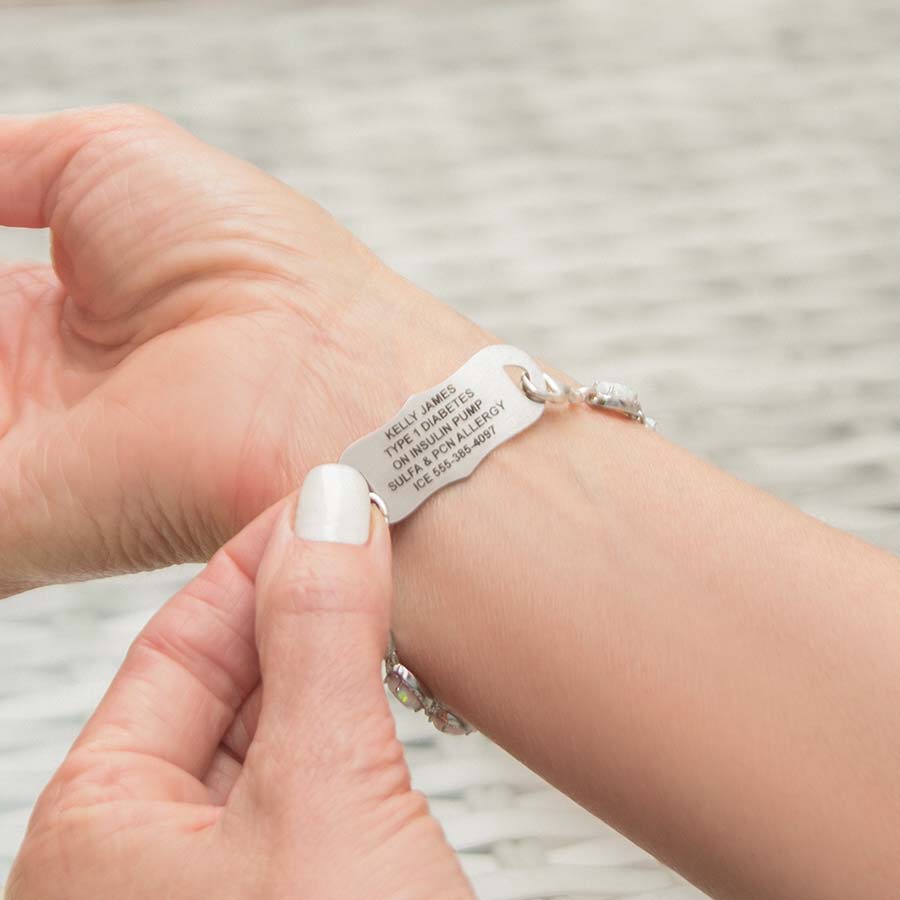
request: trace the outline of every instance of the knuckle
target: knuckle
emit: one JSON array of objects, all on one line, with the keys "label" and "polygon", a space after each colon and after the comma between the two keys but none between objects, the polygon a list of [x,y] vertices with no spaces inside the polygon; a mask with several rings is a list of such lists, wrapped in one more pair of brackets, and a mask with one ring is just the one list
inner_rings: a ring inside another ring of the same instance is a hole
[{"label": "knuckle", "polygon": [[124,129],[130,130],[139,129],[157,129],[171,123],[170,119],[153,108],[133,103],[116,103],[78,109],[74,114],[78,123],[89,132],[97,131],[102,132]]},{"label": "knuckle", "polygon": [[[267,817],[276,821],[282,816],[296,818],[298,811],[295,797],[305,797],[304,816],[314,810],[314,817],[321,822],[338,812],[334,801],[337,796],[350,797],[359,814],[380,808],[394,797],[409,795],[411,788],[410,773],[390,714],[370,715],[362,715],[352,720],[331,722],[328,727],[306,735],[300,740],[285,735],[276,743],[270,730],[268,740],[255,742],[246,758],[245,771],[253,802],[266,810]],[[284,790],[288,782],[292,789]]]},{"label": "knuckle", "polygon": [[334,560],[321,560],[319,552],[304,552],[297,555],[284,566],[273,588],[273,601],[279,609],[294,613],[365,612],[373,608],[374,585],[361,566]]},{"label": "knuckle", "polygon": [[116,160],[138,157],[146,151],[147,143],[155,143],[158,137],[166,135],[175,125],[163,115],[149,108],[131,104],[112,104],[71,109],[57,115],[48,120],[48,131],[44,151],[54,160],[53,165],[57,173],[47,187],[46,210],[54,209],[64,187],[70,188],[74,185],[86,185],[83,189],[74,192],[75,196],[51,224],[55,231],[62,233],[61,223],[66,221],[85,195],[95,186],[87,174],[92,172],[98,160],[108,157],[109,167]]},{"label": "knuckle", "polygon": [[282,611],[296,614],[331,611],[341,608],[344,594],[339,583],[332,579],[323,577],[315,572],[291,571],[281,580],[275,590],[274,595],[275,606]]},{"label": "knuckle", "polygon": [[54,830],[60,830],[66,823],[65,815],[86,807],[120,798],[124,794],[121,767],[103,764],[88,746],[72,750],[60,767],[51,783],[51,789],[39,800],[39,809],[44,823],[52,823]]},{"label": "knuckle", "polygon": [[98,106],[82,107],[61,113],[53,124],[48,146],[55,145],[69,155],[68,164],[83,157],[86,150],[88,159],[94,159],[97,153],[104,153],[136,137],[149,137],[165,133],[173,124],[168,118],[153,109],[131,104],[110,104]]}]

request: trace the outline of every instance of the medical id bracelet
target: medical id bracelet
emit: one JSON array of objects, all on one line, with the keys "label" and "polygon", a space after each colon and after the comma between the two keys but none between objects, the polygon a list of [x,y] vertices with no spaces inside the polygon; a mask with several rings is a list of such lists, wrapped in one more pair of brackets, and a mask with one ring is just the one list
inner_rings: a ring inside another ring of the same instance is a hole
[{"label": "medical id bracelet", "polygon": [[[580,386],[562,385],[540,368],[531,356],[510,345],[490,345],[476,352],[464,365],[437,386],[413,395],[385,425],[347,446],[338,462],[356,468],[368,481],[371,498],[392,525],[410,514],[438,490],[467,477],[493,449],[535,423],[541,416],[546,404],[583,404],[591,408],[611,410],[654,430],[657,424],[644,413],[636,393],[621,384],[600,381]],[[399,659],[393,636],[385,657],[385,682],[393,696],[410,709],[423,711],[434,726],[444,733],[465,734],[473,730],[464,720],[437,700]]]}]

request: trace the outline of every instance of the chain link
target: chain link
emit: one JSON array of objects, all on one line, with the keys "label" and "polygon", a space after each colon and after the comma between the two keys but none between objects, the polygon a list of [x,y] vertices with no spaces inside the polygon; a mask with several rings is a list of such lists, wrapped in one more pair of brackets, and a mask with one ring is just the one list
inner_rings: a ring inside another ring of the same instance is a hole
[{"label": "chain link", "polygon": [[389,648],[384,660],[386,671],[384,681],[392,695],[405,706],[414,711],[423,710],[428,719],[439,731],[449,734],[461,735],[471,733],[474,729],[460,717],[451,711],[432,695],[422,682],[405,666],[400,661],[396,649],[393,633],[389,637]]},{"label": "chain link", "polygon": [[[545,389],[540,390],[524,369],[520,382],[521,391],[532,401],[547,404],[584,404],[589,407],[611,411],[639,423],[653,431],[658,427],[656,421],[645,414],[637,394],[625,385],[612,382],[596,381],[588,385],[564,385],[548,374],[542,371]],[[391,632],[388,650],[384,658],[385,674],[384,681],[392,695],[406,707],[415,711],[424,711],[428,719],[439,731],[450,734],[467,734],[475,731],[468,723],[433,696],[427,688],[399,659],[393,634]],[[373,502],[381,499],[372,494]],[[385,511],[382,500],[379,507]]]},{"label": "chain link", "polygon": [[528,398],[536,402],[559,404],[578,404],[583,403],[592,408],[610,410],[638,422],[655,431],[657,427],[656,421],[644,413],[637,393],[623,384],[603,381],[596,381],[589,385],[562,385],[548,373],[542,373],[547,389],[542,391],[535,386],[527,372],[523,371],[520,382],[521,389]]}]

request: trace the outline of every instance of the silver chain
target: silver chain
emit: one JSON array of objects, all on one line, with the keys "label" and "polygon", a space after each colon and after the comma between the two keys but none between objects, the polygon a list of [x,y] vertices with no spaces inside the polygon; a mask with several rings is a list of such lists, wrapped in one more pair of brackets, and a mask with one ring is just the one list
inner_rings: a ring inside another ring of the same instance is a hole
[{"label": "silver chain", "polygon": [[[645,414],[637,394],[625,385],[619,383],[596,381],[589,385],[563,385],[547,373],[542,372],[545,390],[538,389],[524,369],[519,385],[524,394],[533,402],[559,404],[584,404],[591,408],[609,410],[641,424],[651,430],[656,430],[657,422]],[[384,659],[385,669],[384,681],[392,695],[402,704],[413,711],[424,711],[428,719],[439,731],[450,734],[468,734],[475,730],[468,723],[433,696],[423,683],[399,659],[392,632],[389,638],[389,647]]]},{"label": "silver chain", "polygon": [[625,385],[619,383],[596,381],[589,385],[572,386],[562,385],[548,373],[542,373],[547,389],[542,391],[533,384],[527,372],[523,371],[520,386],[527,397],[537,402],[559,404],[578,404],[583,403],[592,408],[610,410],[640,423],[652,430],[656,430],[656,421],[645,414],[637,394]]}]

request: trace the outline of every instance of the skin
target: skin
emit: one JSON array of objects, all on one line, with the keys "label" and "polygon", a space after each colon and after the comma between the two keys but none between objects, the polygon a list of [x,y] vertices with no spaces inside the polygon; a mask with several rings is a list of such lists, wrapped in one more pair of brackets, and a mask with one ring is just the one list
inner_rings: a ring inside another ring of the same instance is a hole
[{"label": "skin", "polygon": [[[499,448],[470,478],[436,495],[393,531],[396,599],[391,621],[403,656],[439,697],[541,774],[718,898],[894,898],[900,878],[900,654],[900,562],[695,459],[631,422],[583,408],[547,411],[541,423]],[[6,303],[20,327],[2,334],[5,395],[0,535],[6,591],[62,578],[201,557],[293,486],[311,464],[336,459],[346,444],[385,421],[410,394],[439,381],[493,338],[387,270],[318,208],[254,170],[203,146],[151,112],[112,109],[0,124],[0,222],[52,228],[56,272],[7,275]]]},{"label": "skin", "polygon": [[[138,636],[112,685],[38,803],[6,890],[8,900],[56,898],[62,884],[71,900],[238,898],[330,897],[462,900],[473,897],[455,857],[421,794],[414,792],[380,678],[380,664],[390,621],[391,576],[389,531],[383,517],[374,511],[367,545],[312,542],[294,537],[295,495],[257,520],[216,553],[203,572],[167,603]],[[333,665],[334,651],[342,653],[340,670]]]},{"label": "skin", "polygon": [[[291,491],[311,466],[332,459],[401,395],[406,384],[443,369],[458,347],[483,343],[482,333],[472,324],[392,273],[322,209],[253,167],[207,146],[150,109],[106,107],[32,119],[0,118],[0,224],[51,229],[53,266],[13,262],[0,271],[0,572],[0,596],[46,583],[165,565],[177,560],[203,560],[263,510]],[[444,335],[441,352],[432,353],[434,328]],[[417,352],[400,352],[410,340]]]}]

